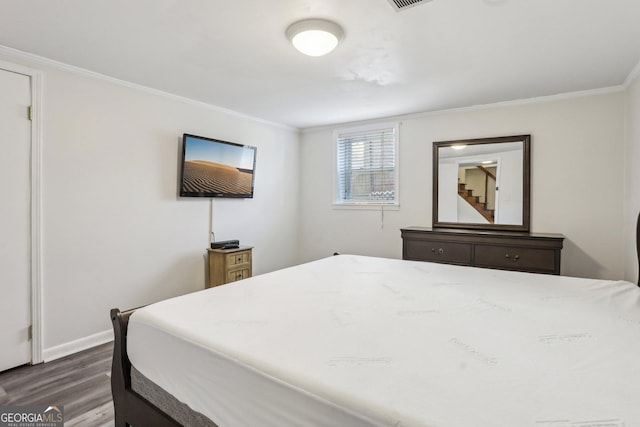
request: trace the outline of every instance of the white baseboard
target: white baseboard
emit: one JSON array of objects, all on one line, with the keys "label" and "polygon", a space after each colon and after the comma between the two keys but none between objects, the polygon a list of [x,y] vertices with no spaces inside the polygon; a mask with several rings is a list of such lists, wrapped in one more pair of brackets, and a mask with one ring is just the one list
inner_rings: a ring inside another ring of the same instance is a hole
[{"label": "white baseboard", "polygon": [[43,350],[43,356],[44,362],[49,362],[66,356],[72,354],[112,341],[113,341],[113,331],[110,329],[86,337]]}]

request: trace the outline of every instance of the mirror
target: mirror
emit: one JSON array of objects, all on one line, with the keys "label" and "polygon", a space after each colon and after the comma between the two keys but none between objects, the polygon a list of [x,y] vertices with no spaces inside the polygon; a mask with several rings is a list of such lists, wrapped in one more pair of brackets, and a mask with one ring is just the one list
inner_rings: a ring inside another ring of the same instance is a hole
[{"label": "mirror", "polygon": [[493,138],[433,142],[433,228],[456,228],[519,231],[529,231],[530,207],[530,135],[522,135]]}]

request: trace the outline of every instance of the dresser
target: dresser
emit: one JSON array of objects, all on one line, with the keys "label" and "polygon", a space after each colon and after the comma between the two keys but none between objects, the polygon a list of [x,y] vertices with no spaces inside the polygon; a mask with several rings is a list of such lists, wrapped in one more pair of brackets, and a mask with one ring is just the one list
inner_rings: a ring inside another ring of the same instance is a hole
[{"label": "dresser", "polygon": [[207,249],[208,253],[209,278],[207,284],[207,288],[224,284],[251,277],[252,275],[252,247],[246,246],[242,246],[232,249]]},{"label": "dresser", "polygon": [[516,232],[467,230],[418,227],[409,227],[401,229],[403,243],[403,259],[408,260],[426,261],[498,269],[559,275],[561,266],[561,252],[563,245],[564,236],[560,234],[551,234]]}]

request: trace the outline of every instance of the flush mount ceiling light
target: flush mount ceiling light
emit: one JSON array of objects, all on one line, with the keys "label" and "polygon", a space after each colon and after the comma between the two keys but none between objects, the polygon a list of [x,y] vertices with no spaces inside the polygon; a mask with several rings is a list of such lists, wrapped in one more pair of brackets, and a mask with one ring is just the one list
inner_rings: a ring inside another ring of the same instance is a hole
[{"label": "flush mount ceiling light", "polygon": [[289,26],[286,31],[286,35],[296,49],[305,54],[311,56],[322,56],[332,51],[344,37],[343,29],[337,24],[333,22],[321,19],[305,19],[294,23]]}]

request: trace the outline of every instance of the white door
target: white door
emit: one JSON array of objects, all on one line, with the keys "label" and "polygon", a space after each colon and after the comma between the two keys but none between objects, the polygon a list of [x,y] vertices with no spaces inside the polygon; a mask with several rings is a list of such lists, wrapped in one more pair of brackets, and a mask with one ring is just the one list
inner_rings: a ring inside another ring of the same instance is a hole
[{"label": "white door", "polygon": [[31,362],[31,343],[29,333],[31,322],[30,297],[31,221],[30,201],[31,195],[30,177],[31,143],[31,125],[28,114],[31,98],[30,77],[20,74],[0,69],[0,371]]}]

